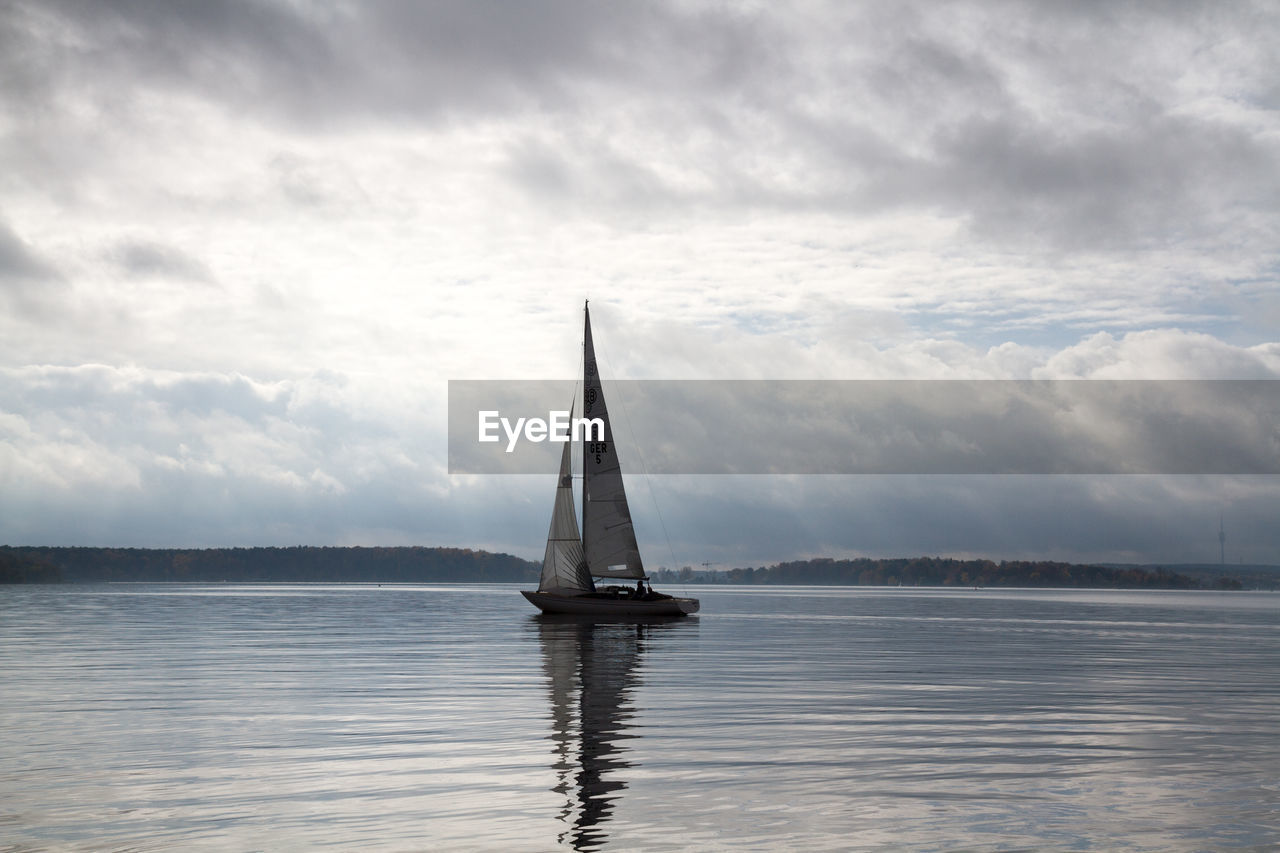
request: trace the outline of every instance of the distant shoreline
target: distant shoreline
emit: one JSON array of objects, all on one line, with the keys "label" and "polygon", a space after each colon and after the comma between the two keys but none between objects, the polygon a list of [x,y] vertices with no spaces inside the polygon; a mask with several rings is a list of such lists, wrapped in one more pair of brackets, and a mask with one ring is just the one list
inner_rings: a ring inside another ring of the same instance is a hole
[{"label": "distant shoreline", "polygon": [[[511,555],[464,548],[422,547],[330,547],[308,546],[192,549],[25,546],[0,546],[0,583],[188,582],[321,583],[537,583],[541,564]],[[890,586],[1160,589],[1280,589],[1280,566],[1199,564],[1157,565],[1081,564],[1052,561],[1019,561],[963,560],[942,557],[814,559],[716,571],[660,568],[649,573],[657,584]]]}]

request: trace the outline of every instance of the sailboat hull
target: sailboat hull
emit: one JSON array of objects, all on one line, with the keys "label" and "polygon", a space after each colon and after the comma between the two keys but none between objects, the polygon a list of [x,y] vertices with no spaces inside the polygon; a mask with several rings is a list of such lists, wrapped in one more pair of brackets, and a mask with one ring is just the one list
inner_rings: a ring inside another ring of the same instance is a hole
[{"label": "sailboat hull", "polygon": [[587,595],[564,595],[526,591],[522,591],[522,595],[544,613],[555,614],[625,618],[639,616],[663,616],[680,617],[695,613],[700,609],[699,600],[690,598],[663,597],[655,599],[633,599],[591,596]]}]

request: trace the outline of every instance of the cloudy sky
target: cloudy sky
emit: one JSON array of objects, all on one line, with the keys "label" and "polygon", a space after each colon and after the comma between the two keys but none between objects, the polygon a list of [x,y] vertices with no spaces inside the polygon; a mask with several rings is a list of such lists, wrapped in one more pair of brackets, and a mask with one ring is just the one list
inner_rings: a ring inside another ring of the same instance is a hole
[{"label": "cloudy sky", "polygon": [[[0,2],[0,543],[142,546],[409,544],[474,546],[540,556],[555,478],[447,474],[447,380],[572,378],[578,368],[582,300],[589,297],[605,378],[687,379],[1280,378],[1280,8],[1262,3],[799,3],[393,2]],[[1229,561],[1280,563],[1280,490],[1273,476],[911,476],[661,476],[631,485],[640,541],[650,564],[754,565],[806,555],[963,555],[1187,562],[1216,559],[1219,513],[1226,519]]]}]

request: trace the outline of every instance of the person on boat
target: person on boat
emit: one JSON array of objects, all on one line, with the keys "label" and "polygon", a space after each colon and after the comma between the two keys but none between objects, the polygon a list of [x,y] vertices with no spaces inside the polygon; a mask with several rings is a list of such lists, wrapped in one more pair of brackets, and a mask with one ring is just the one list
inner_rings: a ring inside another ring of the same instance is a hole
[{"label": "person on boat", "polygon": [[645,595],[644,581],[641,578],[637,583],[635,594],[635,599],[643,599]]}]

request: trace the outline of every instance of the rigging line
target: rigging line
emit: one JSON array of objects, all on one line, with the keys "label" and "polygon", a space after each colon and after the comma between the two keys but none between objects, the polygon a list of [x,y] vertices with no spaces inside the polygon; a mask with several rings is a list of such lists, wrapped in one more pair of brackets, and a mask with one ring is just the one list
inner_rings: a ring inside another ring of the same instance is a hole
[{"label": "rigging line", "polygon": [[[643,477],[657,516],[671,556],[673,566],[679,564],[674,551],[652,484],[651,479],[639,448],[620,387],[614,384],[615,397],[621,405],[624,419],[639,461]],[[606,361],[610,361],[602,346],[597,343],[595,348]]]},{"label": "rigging line", "polygon": [[[577,410],[577,406],[579,389],[579,380],[575,378],[573,388],[571,399],[571,410],[569,442],[572,447],[573,438],[572,413]],[[576,454],[570,451],[570,476],[574,477],[573,471]]]}]

